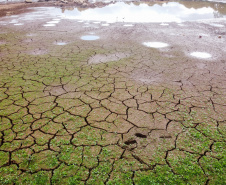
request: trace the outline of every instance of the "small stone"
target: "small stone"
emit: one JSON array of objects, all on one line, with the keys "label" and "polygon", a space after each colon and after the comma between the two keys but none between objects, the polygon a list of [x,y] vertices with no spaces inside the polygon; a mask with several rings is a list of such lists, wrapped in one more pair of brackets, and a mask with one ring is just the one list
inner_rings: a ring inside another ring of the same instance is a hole
[{"label": "small stone", "polygon": [[25,3],[32,3],[32,0],[25,0]]},{"label": "small stone", "polygon": [[221,38],[221,35],[219,35],[218,38]]},{"label": "small stone", "polygon": [[6,12],[7,17],[8,16],[12,15],[12,13],[10,12]]}]

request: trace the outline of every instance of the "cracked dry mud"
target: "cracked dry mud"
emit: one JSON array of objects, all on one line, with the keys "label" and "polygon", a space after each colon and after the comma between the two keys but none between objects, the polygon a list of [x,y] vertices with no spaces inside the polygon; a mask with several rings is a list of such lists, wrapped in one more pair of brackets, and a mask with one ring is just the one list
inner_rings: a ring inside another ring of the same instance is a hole
[{"label": "cracked dry mud", "polygon": [[[0,67],[1,73],[0,92],[0,184],[152,184],[156,183],[207,184],[223,184],[225,180],[225,153],[226,93],[225,38],[218,39],[218,34],[223,28],[213,29],[204,23],[186,23],[185,27],[174,25],[164,28],[157,24],[137,24],[133,27],[123,27],[121,23],[112,24],[108,27],[83,27],[84,24],[73,20],[63,20],[55,27],[43,27],[44,19],[18,27],[11,25],[1,26],[0,39]],[[214,58],[205,60],[190,57],[189,52],[195,47],[214,52]],[[156,40],[167,42],[171,46],[161,49],[154,49],[143,46],[141,42]],[[98,41],[84,41],[79,38],[91,31],[101,37]],[[211,37],[204,39],[198,39],[197,32],[201,31],[209,33]],[[59,40],[68,44],[60,46],[54,45]],[[209,47],[214,41],[215,47]]]}]

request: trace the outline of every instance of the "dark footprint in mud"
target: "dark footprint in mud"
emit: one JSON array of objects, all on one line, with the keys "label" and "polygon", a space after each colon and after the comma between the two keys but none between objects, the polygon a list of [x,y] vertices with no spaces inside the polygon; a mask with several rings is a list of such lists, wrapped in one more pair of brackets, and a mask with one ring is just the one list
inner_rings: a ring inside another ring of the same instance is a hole
[{"label": "dark footprint in mud", "polygon": [[126,145],[131,145],[137,143],[136,140],[128,140],[126,141],[125,142]]},{"label": "dark footprint in mud", "polygon": [[171,136],[160,136],[159,138],[165,139],[169,139],[173,137]]},{"label": "dark footprint in mud", "polygon": [[134,135],[140,138],[147,138],[147,136],[143,134],[139,133],[137,133]]}]

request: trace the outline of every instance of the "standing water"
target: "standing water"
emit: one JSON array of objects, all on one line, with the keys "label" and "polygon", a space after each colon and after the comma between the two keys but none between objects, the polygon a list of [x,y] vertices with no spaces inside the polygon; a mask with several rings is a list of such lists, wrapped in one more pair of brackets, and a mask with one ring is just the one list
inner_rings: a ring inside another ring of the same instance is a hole
[{"label": "standing water", "polygon": [[[193,21],[211,19],[222,18],[226,18],[226,4],[222,3],[202,2],[194,2],[181,1],[177,2],[155,2],[157,3],[149,2],[132,2],[128,3],[124,2],[118,2],[110,4],[106,4],[105,6],[92,8],[82,9],[82,11],[78,8],[66,10],[61,14],[63,18],[69,19],[88,20],[102,21],[111,22],[136,22],[140,23],[145,22],[174,22]],[[56,9],[55,12],[60,14],[59,9]]]}]

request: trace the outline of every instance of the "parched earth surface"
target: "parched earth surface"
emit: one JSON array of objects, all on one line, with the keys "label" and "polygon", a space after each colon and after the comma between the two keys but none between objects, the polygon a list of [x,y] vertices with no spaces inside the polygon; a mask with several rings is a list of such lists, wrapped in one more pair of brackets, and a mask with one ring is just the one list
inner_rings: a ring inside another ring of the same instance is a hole
[{"label": "parched earth surface", "polygon": [[[224,184],[226,180],[225,140],[226,128],[226,51],[225,22],[187,22],[180,24],[172,23],[164,27],[158,23],[135,24],[124,27],[124,23],[116,23],[103,26],[99,23],[78,21],[65,19],[51,14],[47,16],[44,12],[53,11],[53,8],[45,9],[40,8],[35,12],[18,16],[4,17],[0,19],[0,154],[0,184],[219,184]],[[168,47],[158,49],[147,47],[141,43],[151,41],[168,43]],[[203,51],[210,53],[212,57],[208,59],[201,59],[190,56],[190,52]],[[83,35],[99,36],[99,40],[80,40]],[[42,26],[51,21],[60,22],[55,26]]]}]

